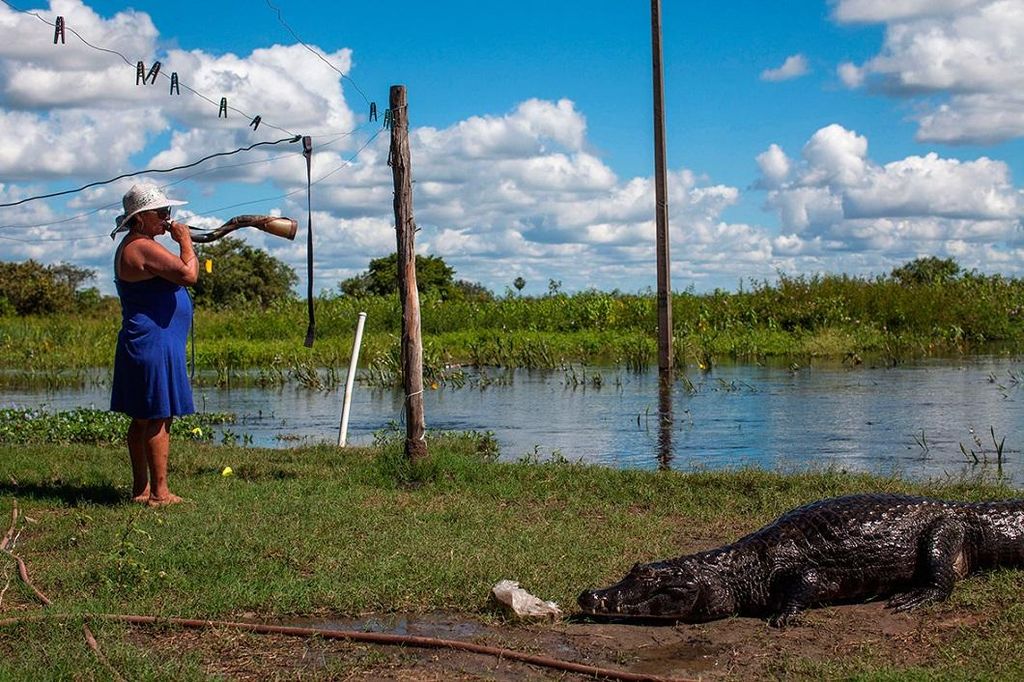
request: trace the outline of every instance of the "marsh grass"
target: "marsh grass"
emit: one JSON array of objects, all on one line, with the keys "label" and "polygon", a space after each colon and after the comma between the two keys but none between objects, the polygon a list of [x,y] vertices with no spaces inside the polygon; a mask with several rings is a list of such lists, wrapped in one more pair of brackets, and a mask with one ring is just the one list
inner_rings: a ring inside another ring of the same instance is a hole
[{"label": "marsh grass", "polygon": [[[403,456],[401,439],[384,434],[374,447],[349,449],[319,446],[287,450],[217,447],[200,442],[177,441],[172,454],[170,478],[187,503],[155,511],[129,504],[127,455],[118,447],[1,444],[0,518],[9,519],[14,499],[31,523],[21,523],[16,550],[28,561],[34,580],[63,613],[116,612],[226,619],[251,616],[272,621],[292,616],[325,617],[373,613],[451,611],[485,616],[489,588],[503,578],[515,579],[532,592],[571,609],[580,589],[617,579],[633,562],[673,556],[696,537],[708,547],[728,541],[795,506],[819,498],[860,491],[900,491],[963,499],[989,499],[1013,496],[1005,486],[976,479],[919,484],[834,470],[787,474],[751,469],[689,473],[611,470],[554,459],[516,464],[497,462],[493,438],[485,434],[431,435],[431,458],[413,467]],[[105,677],[81,641],[80,623],[74,618],[0,629],[0,679],[28,679],[43,669],[55,677]],[[138,670],[139,679],[197,677],[198,664],[187,657],[165,658],[132,645],[127,628],[100,625],[106,653],[121,670]],[[1002,617],[1016,629],[985,640],[986,657],[968,663],[975,676],[991,670],[1019,669],[1024,653],[1018,632],[1023,616],[1008,606]],[[1005,584],[971,580],[957,597],[971,601],[974,589],[998,604],[1014,603],[1021,581],[1016,577]],[[0,617],[39,610],[25,590],[14,584],[0,607]],[[987,627],[950,642],[951,652],[969,652],[967,643],[997,632]],[[955,664],[938,659],[929,672],[953,671]],[[807,671],[811,663],[791,663]]]},{"label": "marsh grass", "polygon": [[[780,277],[778,283],[755,282],[738,292],[677,293],[672,297],[676,365],[708,368],[723,361],[756,361],[776,357],[860,357],[891,365],[931,354],[977,352],[999,343],[1016,350],[1024,339],[1024,280],[970,274],[948,282],[907,285],[889,278],[865,279],[844,276]],[[421,307],[426,366],[440,384],[449,379],[444,369],[460,365],[558,369],[571,364],[622,364],[641,372],[653,364],[656,321],[655,296],[587,291],[572,295],[558,294],[535,298],[509,296],[489,301],[423,298]],[[393,358],[402,326],[398,297],[322,297],[317,301],[318,337],[313,349],[303,348],[305,311],[300,301],[282,301],[267,308],[198,309],[195,315],[197,375],[220,386],[273,385],[293,380],[314,388],[330,388],[346,372],[358,312],[368,312],[361,367],[373,366],[369,376],[378,383],[394,382]],[[105,305],[76,315],[0,318],[0,387],[77,385],[106,379],[106,373],[82,373],[89,368],[110,368],[119,319],[116,306]]]}]

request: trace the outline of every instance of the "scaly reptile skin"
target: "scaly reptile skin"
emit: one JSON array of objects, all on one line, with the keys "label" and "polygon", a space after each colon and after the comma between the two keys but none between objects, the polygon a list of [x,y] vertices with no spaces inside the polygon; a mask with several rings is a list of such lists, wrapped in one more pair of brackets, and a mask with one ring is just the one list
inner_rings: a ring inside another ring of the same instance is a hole
[{"label": "scaly reptile skin", "polygon": [[765,527],[733,543],[717,549],[648,564],[636,564],[621,581],[607,588],[583,592],[577,600],[584,613],[598,617],[660,619],[688,622],[703,622],[736,615],[767,617],[773,625],[783,625],[809,607],[890,597],[888,606],[900,612],[949,598],[956,581],[974,572],[1001,567],[1024,567],[1024,500],[970,503],[888,494],[863,494],[823,500],[792,510]]}]

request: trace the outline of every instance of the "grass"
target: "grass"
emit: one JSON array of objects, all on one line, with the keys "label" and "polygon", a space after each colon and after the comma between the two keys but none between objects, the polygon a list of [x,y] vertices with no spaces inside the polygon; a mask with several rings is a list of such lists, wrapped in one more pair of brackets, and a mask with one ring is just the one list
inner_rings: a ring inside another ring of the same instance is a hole
[{"label": "grass", "polygon": [[[0,679],[35,679],[42,669],[55,678],[93,679],[107,676],[82,643],[79,616],[93,611],[229,619],[247,614],[273,621],[290,616],[326,617],[369,613],[452,611],[485,616],[489,588],[503,577],[518,580],[527,590],[572,609],[580,589],[617,579],[632,563],[676,555],[687,538],[700,538],[705,545],[735,538],[803,502],[858,491],[903,491],[963,499],[1012,497],[1014,491],[994,483],[963,481],[918,484],[833,470],[785,474],[752,469],[693,473],[620,471],[560,462],[507,464],[494,461],[494,441],[480,434],[431,437],[431,460],[412,469],[395,441],[348,451],[322,445],[292,450],[249,449],[178,440],[172,454],[171,484],[188,503],[154,511],[128,503],[129,468],[122,449],[82,444],[0,444],[0,519],[8,519],[15,499],[29,521],[19,525],[16,551],[28,561],[34,580],[70,618],[0,628]],[[1024,669],[1024,610],[1015,605],[1024,580],[1018,572],[1003,572],[957,589],[960,603],[996,606],[995,621],[958,633],[919,675],[982,678]],[[105,623],[97,631],[114,666],[140,679],[201,679],[199,664],[187,656],[167,657],[133,646],[127,628]],[[838,662],[787,660],[778,664],[805,675],[902,677],[912,672],[853,657]],[[15,578],[0,605],[0,617],[40,611]],[[10,561],[0,566],[0,590],[14,572]],[[235,475],[222,476],[223,467],[231,466]]]},{"label": "grass", "polygon": [[[752,361],[791,356],[877,359],[886,365],[938,353],[969,353],[991,348],[993,342],[1018,349],[1024,340],[1024,280],[969,273],[949,281],[908,284],[889,278],[864,279],[840,275],[780,277],[777,283],[755,282],[737,292],[675,293],[672,300],[677,363],[704,366],[726,360]],[[464,364],[556,369],[567,364],[619,364],[641,371],[654,363],[656,318],[654,294],[586,291],[529,298],[512,295],[492,300],[444,300],[424,295],[421,306],[426,368],[440,381],[458,381],[444,371],[446,366]],[[322,296],[317,302],[317,341],[313,350],[303,349],[305,309],[302,301],[284,300],[263,309],[253,306],[224,309],[198,309],[195,316],[197,382],[225,386],[243,383],[271,385],[292,381],[314,388],[336,388],[347,368],[357,313],[368,312],[361,365],[377,383],[394,381],[401,315],[397,297]],[[108,380],[120,315],[115,300],[105,300],[76,314],[26,316],[0,315],[0,386],[73,386]]]}]

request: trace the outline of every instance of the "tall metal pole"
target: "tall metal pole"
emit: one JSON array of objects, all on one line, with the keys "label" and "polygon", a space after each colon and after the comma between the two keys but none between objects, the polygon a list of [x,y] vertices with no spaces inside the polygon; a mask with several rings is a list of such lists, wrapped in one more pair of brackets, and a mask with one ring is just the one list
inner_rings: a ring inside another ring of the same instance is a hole
[{"label": "tall metal pole", "polygon": [[667,186],[663,72],[661,38],[661,17],[660,0],[652,0],[651,5],[654,113],[656,224],[657,293],[659,377],[664,381],[671,379],[673,355],[672,350],[672,305],[671,294]]},{"label": "tall metal pole", "polygon": [[423,368],[420,311],[416,277],[414,240],[416,228],[413,216],[411,158],[408,136],[408,117],[406,88],[400,85],[390,87],[389,107],[391,115],[391,139],[389,162],[392,167],[394,188],[394,209],[396,226],[398,279],[403,314],[401,341],[401,354],[406,406],[406,429],[405,455],[413,462],[427,457],[423,403]]}]

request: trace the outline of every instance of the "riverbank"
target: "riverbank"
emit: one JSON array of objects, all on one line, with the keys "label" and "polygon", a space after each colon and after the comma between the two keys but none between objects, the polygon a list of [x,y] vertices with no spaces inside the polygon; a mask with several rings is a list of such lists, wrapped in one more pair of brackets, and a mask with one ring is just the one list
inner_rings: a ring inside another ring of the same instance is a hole
[{"label": "riverbank", "polygon": [[[967,273],[948,280],[905,281],[893,278],[864,279],[840,275],[780,277],[777,283],[753,283],[737,292],[677,293],[672,296],[675,365],[708,368],[723,362],[755,363],[787,358],[805,365],[808,358],[826,358],[853,363],[862,361],[891,366],[912,359],[937,355],[991,353],[995,347],[1012,354],[1024,346],[1024,280]],[[655,295],[588,291],[568,295],[556,291],[547,296],[444,300],[427,294],[421,302],[426,381],[441,384],[460,381],[457,366],[551,369],[574,365],[618,365],[640,372],[657,363]],[[316,300],[317,338],[313,349],[303,348],[307,314],[302,300],[281,300],[267,307],[197,308],[195,318],[195,360],[200,380],[215,385],[278,385],[291,380],[313,388],[335,387],[346,373],[358,313],[368,313],[361,362],[364,382],[391,386],[398,379],[401,309],[396,296],[361,297],[323,295]],[[18,316],[0,313],[0,387],[83,385],[97,371],[110,369],[120,317],[117,301],[105,298],[72,314]]]},{"label": "riverbank", "polygon": [[[690,473],[623,471],[558,462],[517,464],[495,462],[492,440],[472,435],[434,437],[429,464],[411,470],[394,442],[345,451],[326,446],[289,450],[246,449],[179,440],[172,457],[171,484],[187,503],[155,511],[129,504],[126,456],[120,449],[85,445],[1,445],[0,518],[9,520],[15,500],[23,515],[14,530],[14,551],[26,560],[33,580],[55,603],[45,611],[19,582],[11,560],[0,566],[0,619],[50,612],[72,615],[0,629],[0,678],[29,679],[46,670],[50,677],[107,678],[111,673],[84,644],[80,617],[98,612],[287,623],[335,621],[349,624],[419,618],[486,641],[661,675],[749,678],[779,676],[812,678],[860,675],[1009,679],[1024,673],[1024,615],[1017,605],[1024,574],[1008,570],[960,584],[951,602],[906,616],[891,615],[879,604],[814,610],[800,626],[777,632],[752,619],[736,619],[707,625],[644,629],[579,623],[521,626],[496,620],[486,600],[490,587],[505,577],[572,613],[580,590],[617,580],[633,562],[660,559],[729,542],[804,502],[856,491],[900,491],[971,500],[1010,497],[1017,492],[992,482],[960,480],[918,484],[833,470],[786,475],[758,470]],[[159,632],[112,623],[92,624],[109,666],[131,679],[201,679],[217,673],[232,677],[302,676],[306,679],[401,676],[425,662],[415,654],[319,640],[302,643],[223,631],[203,635],[162,627]],[[492,670],[497,663],[432,652],[426,658],[443,667],[434,677],[466,678]],[[650,641],[660,641],[666,654],[650,661]]]}]

